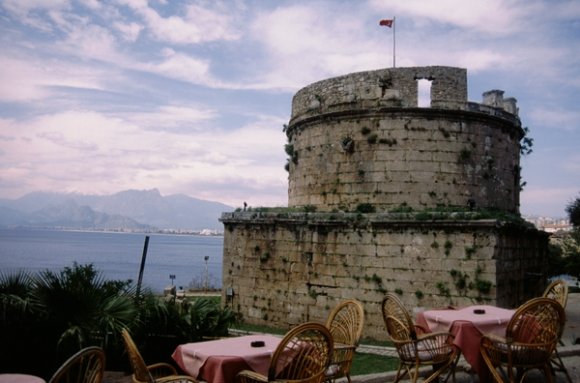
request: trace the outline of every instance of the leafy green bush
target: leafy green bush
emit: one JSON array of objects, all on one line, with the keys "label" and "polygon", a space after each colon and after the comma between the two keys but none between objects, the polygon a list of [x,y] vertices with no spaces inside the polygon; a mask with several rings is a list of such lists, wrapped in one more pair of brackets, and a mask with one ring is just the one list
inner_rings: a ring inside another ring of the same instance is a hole
[{"label": "leafy green bush", "polygon": [[[75,264],[58,272],[44,271],[34,275],[22,272],[14,274],[0,274],[0,336],[3,344],[0,348],[1,372],[17,371],[42,376],[47,380],[63,361],[75,352],[87,346],[94,345],[104,348],[107,354],[107,369],[128,369],[128,362],[120,336],[121,328],[129,328],[142,353],[156,361],[167,360],[178,344],[202,339],[206,337],[227,335],[227,329],[236,318],[229,309],[221,309],[219,301],[204,298],[188,301],[165,300],[146,290],[137,296],[135,286],[129,281],[106,281],[92,265]],[[29,364],[31,350],[42,357]]]},{"label": "leafy green bush", "polygon": [[361,213],[375,213],[376,211],[376,207],[373,205],[369,203],[362,203],[358,204],[355,210],[356,212]]}]

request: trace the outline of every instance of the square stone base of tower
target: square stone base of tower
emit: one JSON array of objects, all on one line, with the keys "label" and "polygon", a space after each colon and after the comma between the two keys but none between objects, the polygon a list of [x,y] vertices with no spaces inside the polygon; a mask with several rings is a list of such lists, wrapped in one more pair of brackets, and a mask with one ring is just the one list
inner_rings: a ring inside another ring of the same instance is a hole
[{"label": "square stone base of tower", "polygon": [[451,305],[462,306],[480,303],[514,308],[528,299],[541,294],[545,285],[548,235],[523,223],[510,223],[495,219],[480,219],[468,213],[422,214],[286,213],[247,211],[223,214],[221,220],[225,226],[223,269],[223,300],[248,323],[283,328],[307,321],[324,321],[332,308],[341,300],[355,298],[363,302],[366,317],[364,336],[379,339],[386,337],[379,307],[386,292],[395,292],[410,311]]}]

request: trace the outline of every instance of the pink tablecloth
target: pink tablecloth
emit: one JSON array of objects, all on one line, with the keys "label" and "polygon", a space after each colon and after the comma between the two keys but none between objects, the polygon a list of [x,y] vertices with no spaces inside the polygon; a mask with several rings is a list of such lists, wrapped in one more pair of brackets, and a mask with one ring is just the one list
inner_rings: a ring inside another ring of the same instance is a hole
[{"label": "pink tablecloth", "polygon": [[[270,335],[251,335],[204,342],[189,343],[178,346],[172,355],[173,358],[182,369],[190,375],[196,378],[202,378],[209,383],[220,383],[233,382],[237,373],[245,369],[249,369],[266,376],[271,356],[282,338]],[[252,347],[251,343],[255,341],[262,341],[266,344],[262,347]]]},{"label": "pink tablecloth", "polygon": [[[466,360],[480,377],[480,381],[484,381],[487,376],[488,372],[480,352],[480,345],[482,334],[492,334],[500,336],[505,335],[505,330],[509,321],[516,310],[509,310],[487,305],[477,305],[455,310],[427,310],[417,315],[417,324],[427,328],[432,332],[436,332],[440,331],[449,332],[455,336],[454,343],[461,351]],[[476,314],[474,310],[484,310],[484,314]]]},{"label": "pink tablecloth", "polygon": [[39,377],[33,375],[23,374],[18,374],[4,373],[0,375],[0,383],[45,383],[45,380]]}]

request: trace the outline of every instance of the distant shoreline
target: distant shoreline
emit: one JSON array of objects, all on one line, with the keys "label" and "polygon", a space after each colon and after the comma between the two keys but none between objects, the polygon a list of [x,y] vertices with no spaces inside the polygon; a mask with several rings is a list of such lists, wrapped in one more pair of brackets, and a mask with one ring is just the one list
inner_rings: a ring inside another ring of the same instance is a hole
[{"label": "distant shoreline", "polygon": [[212,237],[223,237],[223,231],[219,231],[211,229],[196,230],[178,229],[141,230],[127,229],[119,229],[109,228],[105,229],[93,228],[79,228],[57,227],[45,227],[23,226],[0,226],[0,229],[7,230],[28,230],[51,231],[78,232],[87,232],[108,233],[115,234],[113,233],[128,234],[149,234],[172,235],[192,235]]}]

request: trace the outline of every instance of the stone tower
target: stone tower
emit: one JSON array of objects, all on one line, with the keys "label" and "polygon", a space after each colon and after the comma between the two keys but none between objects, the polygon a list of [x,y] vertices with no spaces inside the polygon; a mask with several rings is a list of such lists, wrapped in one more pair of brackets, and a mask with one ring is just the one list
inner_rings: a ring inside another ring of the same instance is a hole
[{"label": "stone tower", "polygon": [[[485,92],[483,104],[467,103],[467,81],[465,69],[445,67],[387,69],[353,74],[321,81],[301,89],[293,99],[291,120],[286,132],[289,138],[289,207],[313,205],[319,211],[345,210],[351,211],[361,204],[370,204],[378,211],[386,211],[403,206],[419,209],[442,207],[475,207],[517,212],[519,203],[519,141],[524,136],[514,103],[503,102],[503,91]],[[418,107],[417,88],[418,78],[431,81],[430,107]]]},{"label": "stone tower", "polygon": [[[379,305],[386,291],[396,292],[408,307],[455,305],[485,302],[511,308],[540,292],[548,237],[518,219],[520,141],[524,136],[514,98],[503,98],[503,91],[495,90],[484,93],[482,103],[467,102],[467,74],[465,69],[439,66],[389,69],[355,73],[314,83],[300,90],[293,98],[291,120],[286,127],[289,180],[288,209],[253,209],[222,214],[224,229],[223,299],[248,322],[283,327],[310,320],[323,321],[331,308],[342,299],[357,298],[363,302],[367,316],[365,336],[385,337]],[[429,104],[419,108],[418,83],[421,79],[430,83]]]}]

